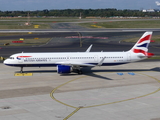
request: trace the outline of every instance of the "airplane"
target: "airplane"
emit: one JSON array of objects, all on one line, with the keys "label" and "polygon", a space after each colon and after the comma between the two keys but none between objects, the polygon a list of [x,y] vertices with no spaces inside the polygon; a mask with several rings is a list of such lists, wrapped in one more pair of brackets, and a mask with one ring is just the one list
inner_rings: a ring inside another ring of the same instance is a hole
[{"label": "airplane", "polygon": [[157,6],[160,6],[160,3],[157,1],[155,2]]},{"label": "airplane", "polygon": [[19,67],[21,68],[20,72],[23,73],[23,67],[49,67],[53,66],[57,67],[57,73],[60,74],[64,74],[74,72],[72,71],[79,73],[77,74],[82,74],[82,72],[81,68],[84,67],[88,67],[105,66],[118,65],[125,64],[142,60],[153,56],[155,54],[151,53],[148,53],[148,47],[151,40],[152,32],[145,32],[135,45],[128,51],[124,52],[102,52],[104,51],[98,52],[90,52],[92,45],[84,52],[56,52],[36,53],[20,53],[12,55],[7,59],[4,62],[4,64],[10,66]]}]

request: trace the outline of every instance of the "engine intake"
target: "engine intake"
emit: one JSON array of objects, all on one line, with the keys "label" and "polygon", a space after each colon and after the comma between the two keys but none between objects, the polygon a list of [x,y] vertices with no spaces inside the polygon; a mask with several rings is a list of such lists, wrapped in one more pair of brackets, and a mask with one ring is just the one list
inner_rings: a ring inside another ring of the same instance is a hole
[{"label": "engine intake", "polygon": [[57,65],[57,72],[58,74],[71,73],[71,66],[59,65]]}]

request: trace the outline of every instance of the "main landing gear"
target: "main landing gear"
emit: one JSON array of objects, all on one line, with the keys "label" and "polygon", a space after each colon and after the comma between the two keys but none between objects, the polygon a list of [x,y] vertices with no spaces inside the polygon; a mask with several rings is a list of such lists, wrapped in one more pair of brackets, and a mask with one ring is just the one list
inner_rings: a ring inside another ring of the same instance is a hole
[{"label": "main landing gear", "polygon": [[23,67],[21,67],[20,73],[23,73]]},{"label": "main landing gear", "polygon": [[77,70],[77,72],[78,74],[82,74],[82,70]]},{"label": "main landing gear", "polygon": [[79,74],[82,74],[82,71],[80,67],[78,66],[74,66],[73,68],[72,66],[72,71],[73,71]]}]

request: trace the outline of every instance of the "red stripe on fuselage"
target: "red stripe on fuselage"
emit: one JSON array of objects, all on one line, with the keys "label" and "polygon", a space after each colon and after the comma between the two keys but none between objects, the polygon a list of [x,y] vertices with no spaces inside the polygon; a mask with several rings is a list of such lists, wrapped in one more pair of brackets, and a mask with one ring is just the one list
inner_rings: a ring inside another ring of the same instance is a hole
[{"label": "red stripe on fuselage", "polygon": [[19,58],[26,58],[31,57],[33,56],[16,56]]}]

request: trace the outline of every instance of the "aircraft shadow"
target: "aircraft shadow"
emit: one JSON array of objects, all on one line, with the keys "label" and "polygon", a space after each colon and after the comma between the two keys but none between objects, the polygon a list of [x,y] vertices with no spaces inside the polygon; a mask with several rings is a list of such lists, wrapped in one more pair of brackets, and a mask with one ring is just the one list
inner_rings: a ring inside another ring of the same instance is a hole
[{"label": "aircraft shadow", "polygon": [[[82,68],[83,75],[82,73],[82,75],[90,76],[93,77],[102,79],[107,80],[113,80],[113,79],[106,77],[96,74],[94,73],[100,73],[101,71],[101,73],[105,72],[103,73],[108,72],[136,72],[151,71],[160,72],[160,67],[158,67],[150,69],[120,69],[116,70],[118,69],[114,70],[116,69],[108,70],[92,70],[93,67],[86,67]],[[33,70],[29,71],[23,71],[23,73],[57,73],[57,71],[55,70]],[[69,74],[63,74],[60,76],[73,76],[79,74],[77,73],[73,73]],[[16,71],[15,73],[20,73],[20,71]]]},{"label": "aircraft shadow", "polygon": [[[94,67],[85,67],[80,70],[82,70],[84,75],[93,77],[107,80],[113,80],[113,79],[99,75],[94,73],[95,71],[91,69]],[[97,69],[97,71],[98,71],[98,70]]]},{"label": "aircraft shadow", "polygon": [[92,67],[87,67],[89,68],[82,68],[83,74],[89,76],[95,77],[107,80],[114,80],[110,78],[108,78],[100,75],[94,74],[100,72],[102,73],[105,72],[136,72],[151,71],[160,72],[160,67],[158,67],[150,69],[122,69],[116,70],[118,69],[114,70],[116,69],[108,70],[92,70]]},{"label": "aircraft shadow", "polygon": [[118,69],[114,70],[116,69],[108,70],[91,70],[91,72],[136,72],[149,71],[153,71],[160,72],[160,67],[155,67],[157,68],[147,69],[120,69],[116,70]]}]

